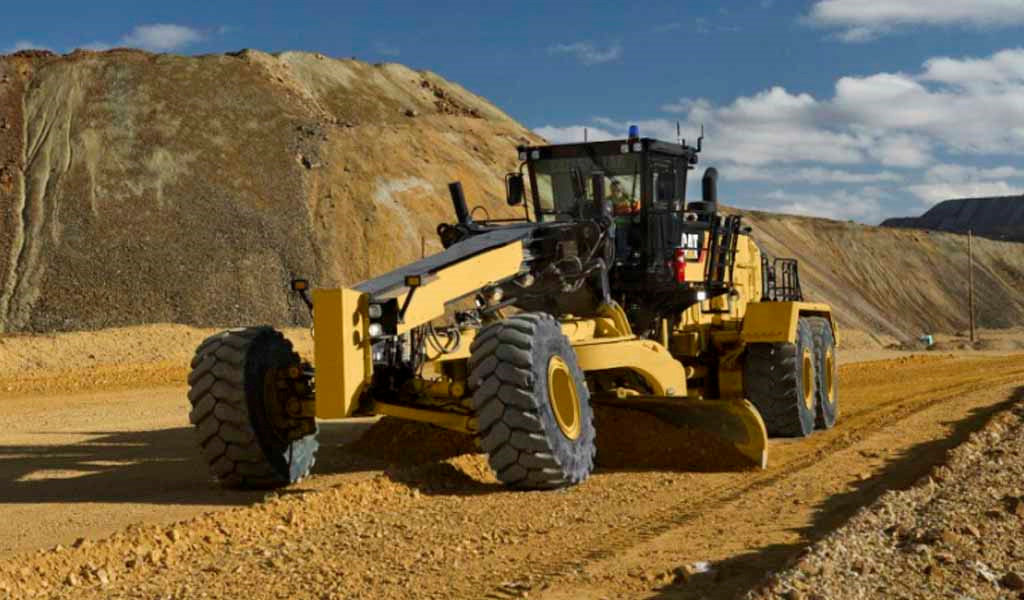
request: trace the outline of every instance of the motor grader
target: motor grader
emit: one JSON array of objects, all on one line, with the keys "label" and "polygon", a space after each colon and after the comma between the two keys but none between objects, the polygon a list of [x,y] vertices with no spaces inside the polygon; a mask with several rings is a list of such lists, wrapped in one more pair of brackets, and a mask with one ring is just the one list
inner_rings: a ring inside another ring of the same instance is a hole
[{"label": "motor grader", "polygon": [[228,487],[276,487],[294,482],[310,473],[317,447],[317,420],[382,415],[426,423],[475,436],[500,482],[518,488],[557,488],[581,483],[593,470],[596,447],[592,405],[602,403],[645,410],[717,437],[756,466],[767,466],[767,435],[797,437],[834,425],[838,413],[837,330],[828,305],[803,301],[796,260],[769,258],[755,243],[740,216],[719,212],[716,169],[704,171],[700,201],[686,202],[687,175],[696,166],[701,147],[642,138],[633,130],[625,140],[519,147],[520,169],[506,177],[507,203],[524,208],[522,218],[474,220],[459,183],[449,185],[457,221],[437,227],[444,251],[346,289],[309,289],[308,281],[294,280],[292,286],[312,312],[315,353],[312,364],[303,360],[281,333],[268,326],[233,329],[208,338],[197,348],[189,378],[192,423],[213,474]]}]

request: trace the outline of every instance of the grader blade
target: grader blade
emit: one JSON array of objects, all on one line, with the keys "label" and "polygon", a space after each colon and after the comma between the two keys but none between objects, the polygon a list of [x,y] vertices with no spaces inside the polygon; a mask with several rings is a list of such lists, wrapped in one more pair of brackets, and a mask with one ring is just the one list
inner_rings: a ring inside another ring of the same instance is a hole
[{"label": "grader blade", "polygon": [[711,400],[649,396],[633,396],[623,399],[600,399],[601,403],[640,410],[656,416],[673,425],[693,429],[713,435],[735,449],[738,454],[749,460],[752,466],[763,469],[767,467],[767,433],[763,420],[754,406],[748,400]]}]

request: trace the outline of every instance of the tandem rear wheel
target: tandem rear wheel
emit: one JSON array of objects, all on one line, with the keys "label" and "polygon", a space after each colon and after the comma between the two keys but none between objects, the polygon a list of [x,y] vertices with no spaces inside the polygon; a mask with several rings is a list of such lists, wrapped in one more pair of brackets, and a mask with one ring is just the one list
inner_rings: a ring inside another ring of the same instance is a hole
[{"label": "tandem rear wheel", "polygon": [[835,351],[835,341],[830,322],[823,317],[801,317],[798,321],[795,341],[791,343],[761,343],[748,345],[744,367],[744,382],[747,396],[760,413],[770,437],[807,437],[817,428],[829,428],[834,425],[838,412],[838,372]]}]

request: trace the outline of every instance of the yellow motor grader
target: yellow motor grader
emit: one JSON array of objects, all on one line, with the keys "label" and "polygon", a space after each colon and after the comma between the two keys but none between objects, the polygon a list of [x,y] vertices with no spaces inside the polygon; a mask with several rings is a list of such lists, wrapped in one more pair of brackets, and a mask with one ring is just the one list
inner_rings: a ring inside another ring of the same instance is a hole
[{"label": "yellow motor grader", "polygon": [[556,488],[578,484],[592,472],[596,448],[592,404],[604,403],[653,411],[675,422],[715,434],[758,467],[767,466],[767,435],[798,437],[834,425],[838,411],[837,330],[828,305],[803,301],[796,260],[772,259],[759,250],[739,216],[719,213],[716,170],[709,167],[702,177],[702,200],[686,202],[686,183],[702,147],[638,137],[633,130],[625,140],[519,147],[520,168],[506,177],[507,202],[524,210],[522,219],[474,221],[459,183],[449,186],[457,220],[437,227],[444,251],[347,289],[311,289],[304,279],[291,284],[313,313],[315,355],[311,364],[299,357],[281,333],[267,326],[228,330],[204,340],[197,350],[189,377],[191,413],[203,454],[216,478],[229,487],[275,487],[295,482],[310,472],[317,447],[317,420],[382,415],[423,422],[475,436],[500,482],[519,488]]}]

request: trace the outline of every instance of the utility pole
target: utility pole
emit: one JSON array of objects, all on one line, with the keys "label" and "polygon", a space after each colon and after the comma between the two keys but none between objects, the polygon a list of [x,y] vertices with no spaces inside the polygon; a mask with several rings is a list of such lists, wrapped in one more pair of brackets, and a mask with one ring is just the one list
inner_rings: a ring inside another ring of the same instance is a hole
[{"label": "utility pole", "polygon": [[973,229],[968,229],[968,251],[969,273],[969,309],[970,331],[970,341],[973,345],[976,339],[975,318],[974,283],[973,243]]}]

